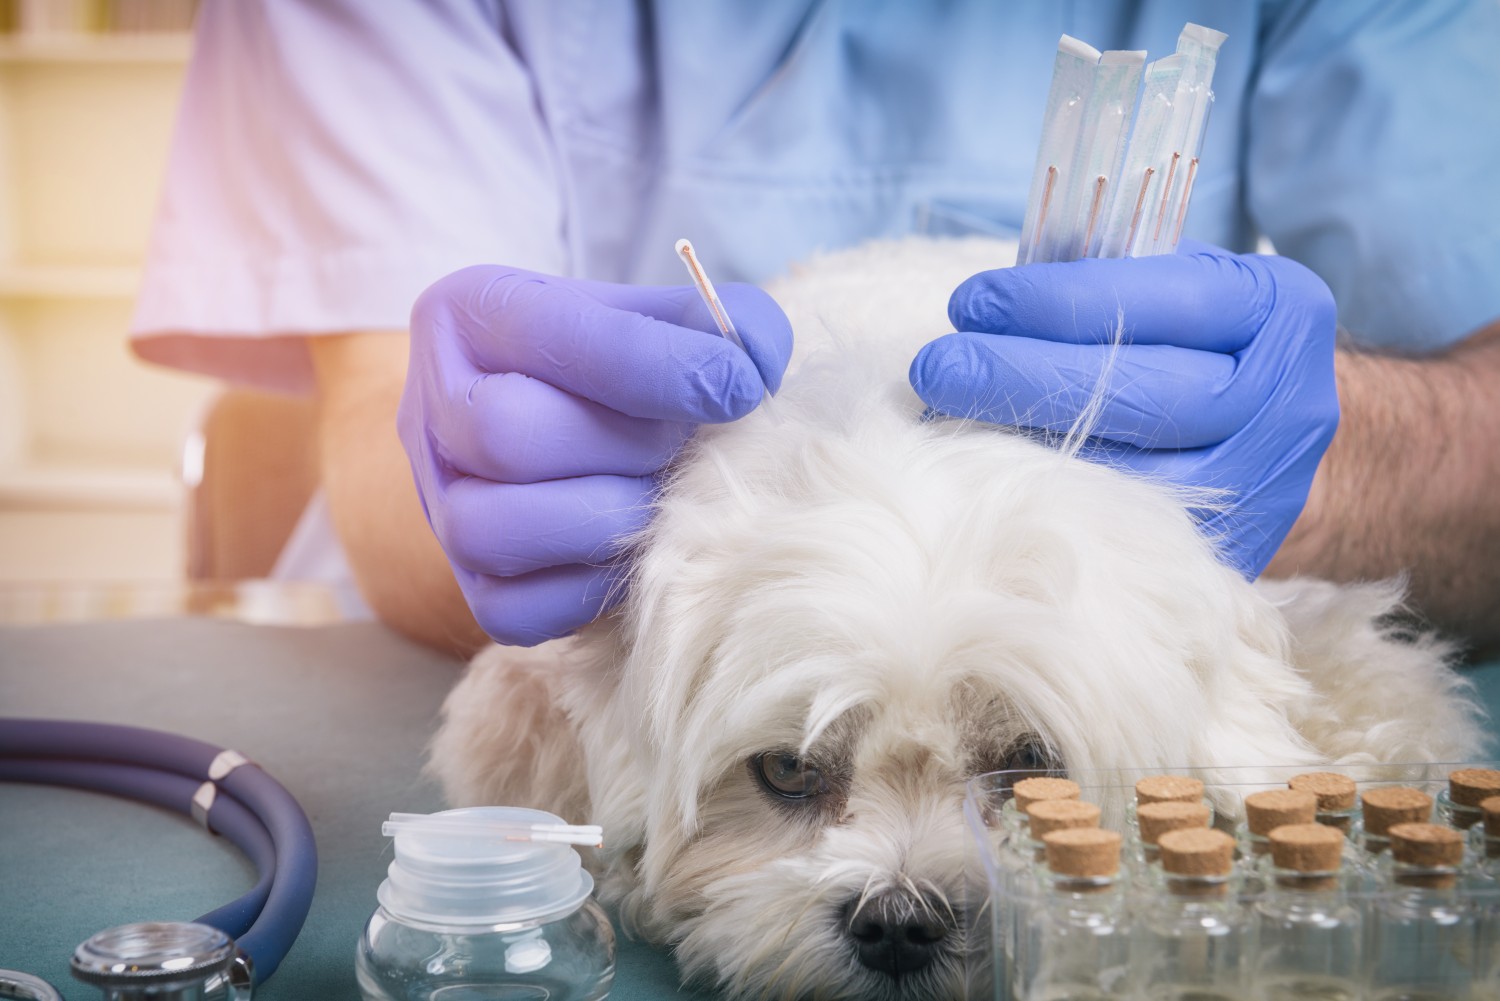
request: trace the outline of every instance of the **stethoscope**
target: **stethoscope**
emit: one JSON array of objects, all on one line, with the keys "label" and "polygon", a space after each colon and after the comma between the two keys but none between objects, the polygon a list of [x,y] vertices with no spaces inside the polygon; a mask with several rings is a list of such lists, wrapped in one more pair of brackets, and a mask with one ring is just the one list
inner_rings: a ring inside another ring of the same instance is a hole
[{"label": "stethoscope", "polygon": [[[101,988],[109,1001],[194,1001],[212,998],[245,999],[276,970],[305,921],[314,891],[317,864],[313,830],[304,812],[286,789],[241,754],[186,737],[136,727],[52,720],[0,719],[0,781],[61,785],[119,795],[186,813],[212,832],[223,835],[247,855],[258,872],[258,883],[242,897],[191,922],[141,922],[101,931],[77,947],[70,963],[74,977]],[[62,1001],[55,987],[29,974],[0,970],[0,997]]]}]

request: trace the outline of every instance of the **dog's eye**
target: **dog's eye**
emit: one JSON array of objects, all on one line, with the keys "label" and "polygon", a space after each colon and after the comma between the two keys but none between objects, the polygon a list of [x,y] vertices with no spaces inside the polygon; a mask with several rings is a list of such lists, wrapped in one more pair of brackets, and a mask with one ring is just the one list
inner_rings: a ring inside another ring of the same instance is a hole
[{"label": "dog's eye", "polygon": [[771,751],[757,755],[752,761],[752,770],[760,782],[768,791],[781,798],[793,800],[807,799],[823,790],[823,780],[819,771],[796,755],[786,752]]},{"label": "dog's eye", "polygon": [[1007,752],[1004,770],[1028,770],[1060,774],[1062,770],[1058,762],[1048,751],[1044,744],[1038,740],[1032,739],[1019,744]]}]

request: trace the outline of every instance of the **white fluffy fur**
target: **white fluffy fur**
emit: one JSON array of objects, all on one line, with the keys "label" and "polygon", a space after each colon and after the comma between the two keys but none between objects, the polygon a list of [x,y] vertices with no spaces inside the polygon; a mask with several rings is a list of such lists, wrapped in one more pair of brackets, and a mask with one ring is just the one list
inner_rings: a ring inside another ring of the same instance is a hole
[{"label": "white fluffy fur", "polygon": [[[815,261],[771,289],[795,324],[799,357],[772,409],[729,426],[704,428],[681,459],[640,547],[638,568],[620,612],[574,637],[531,650],[495,648],[481,655],[449,699],[431,759],[454,805],[511,802],[605,825],[608,846],[596,860],[602,892],[646,938],[675,945],[684,972],[746,996],[916,999],[958,993],[956,948],[919,974],[894,979],[855,962],[844,908],[888,888],[947,907],[964,873],[960,804],[966,778],[1004,765],[1008,749],[1034,733],[1070,768],[1465,759],[1482,743],[1465,685],[1445,664],[1448,649],[1430,637],[1396,637],[1383,622],[1401,601],[1396,584],[1343,587],[1307,580],[1251,585],[1219,563],[1173,492],[990,425],[924,419],[906,371],[920,345],[947,331],[946,296],[964,276],[1011,261],[1012,249],[985,241],[880,243]],[[836,791],[811,807],[776,802],[754,782],[747,761],[774,748],[800,752],[837,776]]]}]

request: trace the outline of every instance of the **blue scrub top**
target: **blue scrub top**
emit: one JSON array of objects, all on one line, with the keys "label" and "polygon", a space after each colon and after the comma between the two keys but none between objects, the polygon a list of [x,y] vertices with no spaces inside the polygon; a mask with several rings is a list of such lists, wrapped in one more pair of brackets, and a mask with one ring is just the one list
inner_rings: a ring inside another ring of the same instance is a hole
[{"label": "blue scrub top", "polygon": [[[1422,352],[1447,345],[1500,316],[1500,208],[1493,177],[1500,150],[1500,3],[1484,0],[1413,0],[1406,2],[1186,0],[917,3],[912,0],[658,0],[436,0],[385,5],[360,0],[207,0],[136,322],[137,349],[151,358],[153,337],[170,332],[247,342],[286,334],[404,326],[410,302],[426,283],[459,266],[486,261],[619,281],[682,283],[673,241],[691,236],[716,279],[766,280],[814,252],[915,232],[1016,232],[1022,219],[1058,37],[1065,32],[1096,46],[1169,54],[1188,21],[1227,32],[1214,83],[1216,97],[1185,235],[1248,251],[1259,234],[1318,272],[1335,291],[1343,325],[1368,343]],[[214,351],[181,346],[157,359],[215,372]],[[306,364],[285,351],[272,369]],[[223,352],[243,372],[249,353]]]}]

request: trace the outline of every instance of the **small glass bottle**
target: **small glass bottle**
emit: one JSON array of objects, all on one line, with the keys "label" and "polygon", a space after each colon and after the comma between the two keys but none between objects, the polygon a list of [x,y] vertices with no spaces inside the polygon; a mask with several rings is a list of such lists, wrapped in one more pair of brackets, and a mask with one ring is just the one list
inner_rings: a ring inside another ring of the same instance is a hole
[{"label": "small glass bottle", "polygon": [[1047,862],[1041,906],[1029,936],[1032,942],[1025,968],[1019,971],[1015,996],[1023,1001],[1103,1001],[1123,995],[1129,964],[1131,942],[1125,890],[1119,875],[1122,838],[1118,833],[1097,828],[1076,828],[1049,832],[1044,839]]},{"label": "small glass bottle", "polygon": [[1419,789],[1397,786],[1370,788],[1361,795],[1361,819],[1358,831],[1362,863],[1367,870],[1377,874],[1381,866],[1389,862],[1389,832],[1392,827],[1406,823],[1424,823],[1431,819],[1433,802],[1431,797]]},{"label": "small glass bottle", "polygon": [[1174,830],[1200,828],[1208,828],[1213,813],[1206,804],[1176,801],[1151,803],[1138,806],[1136,812],[1139,847],[1138,859],[1144,867],[1155,866],[1159,861],[1159,850],[1158,843],[1161,836]]},{"label": "small glass bottle", "polygon": [[1339,830],[1347,836],[1352,834],[1359,812],[1357,786],[1354,780],[1342,774],[1330,772],[1316,772],[1297,775],[1288,781],[1288,787],[1294,790],[1311,793],[1316,797],[1316,822]]},{"label": "small glass bottle", "polygon": [[1473,993],[1476,1001],[1500,1001],[1500,796],[1490,796],[1479,803],[1483,818],[1480,848],[1470,869],[1466,889],[1475,906],[1477,926],[1477,942]]},{"label": "small glass bottle", "polygon": [[1314,793],[1287,788],[1259,791],[1244,797],[1245,817],[1238,832],[1244,875],[1262,878],[1269,874],[1271,858],[1270,833],[1278,827],[1315,823],[1317,801]]},{"label": "small glass bottle", "polygon": [[[1138,781],[1135,785],[1135,799],[1127,805],[1126,821],[1132,838],[1139,839],[1138,809],[1142,806],[1155,803],[1177,802],[1188,803],[1203,803],[1205,787],[1202,781],[1192,777],[1166,774],[1149,776]],[[1209,823],[1213,824],[1211,812]]]},{"label": "small glass bottle", "polygon": [[1439,792],[1436,798],[1436,811],[1439,822],[1465,832],[1473,831],[1473,846],[1477,849],[1482,847],[1481,830],[1483,815],[1480,805],[1484,799],[1500,794],[1500,770],[1469,768],[1456,770],[1449,775],[1447,787]]},{"label": "small glass bottle", "polygon": [[1012,797],[1001,804],[999,826],[1006,835],[1025,831],[1027,825],[1027,807],[1036,802],[1051,800],[1078,800],[1081,796],[1081,789],[1078,784],[1065,778],[1040,776],[1018,780],[1012,787]]},{"label": "small glass bottle", "polygon": [[1321,1001],[1356,1001],[1362,996],[1361,968],[1362,924],[1360,912],[1348,902],[1340,872],[1346,843],[1343,833],[1333,827],[1315,823],[1277,827],[1269,836],[1273,866],[1265,895],[1255,904],[1257,953],[1254,968],[1254,997],[1259,1001],[1294,1001],[1317,998]]},{"label": "small glass bottle", "polygon": [[1476,923],[1473,905],[1459,893],[1458,881],[1464,853],[1464,835],[1450,828],[1427,823],[1405,823],[1388,829],[1392,859],[1387,882],[1373,910],[1369,952],[1369,995],[1372,1001],[1429,1001],[1470,997],[1476,943]]},{"label": "small glass bottle", "polygon": [[1101,808],[1093,803],[1080,800],[1049,800],[1030,804],[1027,808],[1027,825],[1024,838],[1019,841],[1028,863],[1034,865],[1044,864],[1048,857],[1044,839],[1049,833],[1070,829],[1099,827],[1102,813]]},{"label": "small glass bottle", "polygon": [[379,905],[367,924],[356,952],[356,975],[364,1001],[440,1001],[451,998],[546,998],[552,1001],[598,1001],[608,996],[614,971],[615,939],[609,920],[591,896],[594,882],[569,844],[511,840],[485,830],[564,824],[559,818],[541,811],[503,807],[450,810],[421,819],[441,821],[424,828],[420,820],[395,834],[394,860],[377,893]]},{"label": "small glass bottle", "polygon": [[1009,864],[1019,869],[1012,882],[1013,894],[1011,902],[1009,947],[1013,971],[1019,972],[1035,964],[1037,943],[1035,932],[1039,915],[1049,897],[1050,886],[1046,867],[1047,850],[1043,839],[1056,832],[1081,829],[1098,829],[1102,810],[1095,804],[1079,800],[1057,799],[1033,802],[1027,805],[1028,827],[1016,837],[1015,856]]},{"label": "small glass bottle", "polygon": [[1184,829],[1166,833],[1159,840],[1163,892],[1145,905],[1136,923],[1131,973],[1139,996],[1154,1001],[1237,1001],[1247,995],[1249,959],[1253,948],[1253,925],[1239,902],[1234,873],[1235,838],[1215,829]]}]

